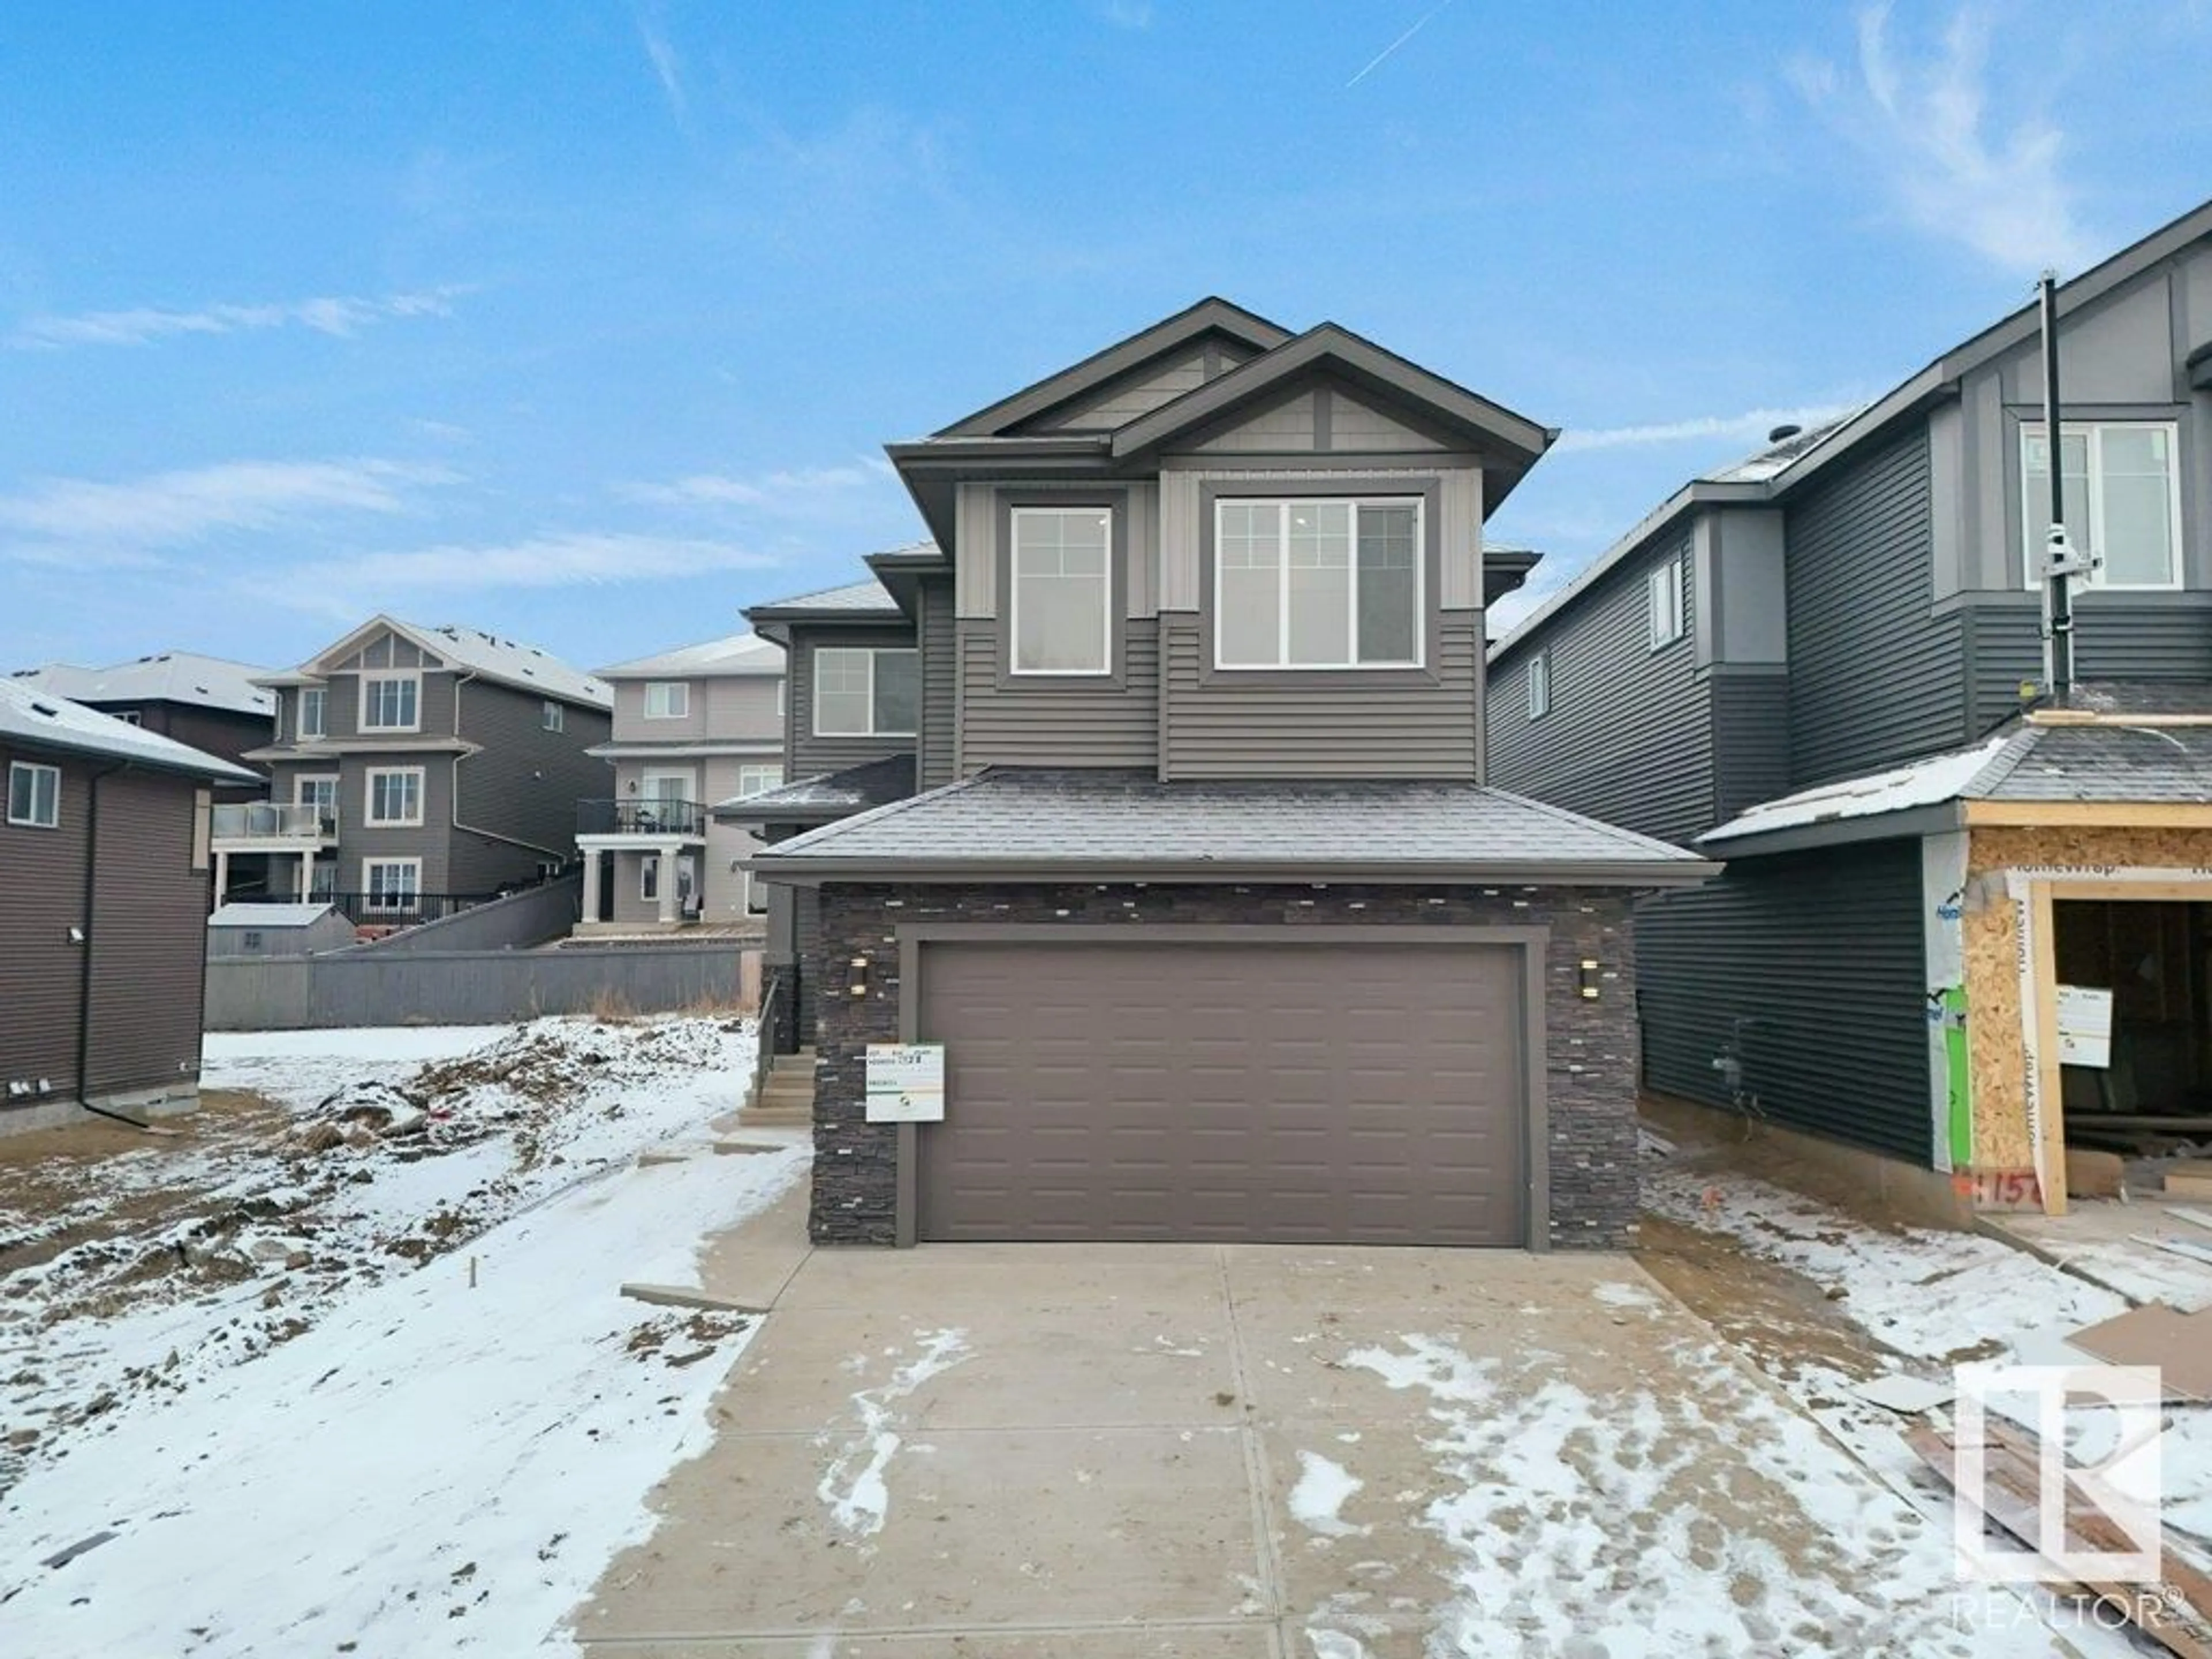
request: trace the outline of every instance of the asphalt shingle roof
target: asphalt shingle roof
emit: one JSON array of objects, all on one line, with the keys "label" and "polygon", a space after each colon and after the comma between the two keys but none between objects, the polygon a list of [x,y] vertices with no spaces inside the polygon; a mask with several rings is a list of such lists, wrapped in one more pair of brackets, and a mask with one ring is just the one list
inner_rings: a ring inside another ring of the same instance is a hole
[{"label": "asphalt shingle roof", "polygon": [[192,653],[166,652],[100,669],[58,663],[17,672],[12,678],[38,689],[86,703],[165,702],[274,717],[275,696],[252,683],[265,670]]},{"label": "asphalt shingle roof", "polygon": [[910,797],[915,791],[915,763],[913,755],[899,755],[790,782],[775,789],[716,803],[715,813],[742,811],[747,818],[769,822],[779,815],[811,817],[860,812]]},{"label": "asphalt shingle roof", "polygon": [[0,678],[0,740],[12,737],[29,743],[226,781],[261,782],[258,775],[243,768],[12,678]]},{"label": "asphalt shingle roof", "polygon": [[1162,783],[1149,774],[1098,771],[997,770],[830,824],[758,854],[759,866],[835,860],[841,865],[1176,866],[1212,864],[1321,872],[1335,865],[1435,871],[1626,865],[1648,867],[1657,877],[1705,867],[1695,854],[1500,791],[1456,782],[1243,781]]},{"label": "asphalt shingle roof", "polygon": [[861,581],[793,597],[773,600],[751,608],[755,611],[801,611],[901,613],[896,602],[879,581],[872,577]]}]

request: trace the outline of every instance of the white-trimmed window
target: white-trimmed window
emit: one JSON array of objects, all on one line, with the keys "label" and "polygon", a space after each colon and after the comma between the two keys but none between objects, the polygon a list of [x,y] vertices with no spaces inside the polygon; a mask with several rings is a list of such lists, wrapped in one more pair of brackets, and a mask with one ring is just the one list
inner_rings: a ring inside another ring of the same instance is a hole
[{"label": "white-trimmed window", "polygon": [[424,768],[368,769],[365,776],[366,810],[365,823],[371,827],[420,827],[423,822]]},{"label": "white-trimmed window", "polygon": [[1287,501],[1225,500],[1217,502],[1215,563],[1215,661],[1224,669],[1415,667],[1422,665],[1423,504],[1420,501],[1299,498]]},{"label": "white-trimmed window", "polygon": [[1011,592],[1012,672],[1018,674],[1101,675],[1111,672],[1110,508],[1048,507],[1012,508]]},{"label": "white-trimmed window", "polygon": [[[2093,585],[2115,588],[2169,589],[2181,586],[2179,438],[2175,422],[2062,422],[2061,468],[2067,529],[2075,552],[2101,554],[2104,564],[2087,579]],[[2043,423],[2022,426],[2024,566],[2027,586],[2038,589],[2043,583],[2049,526],[2049,448]]]},{"label": "white-trimmed window", "polygon": [[295,777],[295,805],[316,808],[318,818],[334,828],[337,823],[340,786],[340,778],[336,775],[302,775]]},{"label": "white-trimmed window", "polygon": [[420,901],[422,860],[418,858],[399,859],[364,859],[362,866],[365,908],[370,911],[400,911],[414,909]]},{"label": "white-trimmed window", "polygon": [[319,739],[326,735],[326,690],[323,688],[302,688],[298,691],[295,719],[296,738],[301,740]]},{"label": "white-trimmed window", "polygon": [[10,825],[52,829],[58,828],[61,772],[57,766],[13,761],[9,769],[7,821]]},{"label": "white-trimmed window", "polygon": [[[640,860],[640,897],[642,902],[653,902],[658,901],[661,855],[647,854]],[[677,896],[680,907],[688,905],[695,888],[695,863],[690,854],[678,854],[676,859]]]},{"label": "white-trimmed window", "polygon": [[817,736],[914,736],[918,727],[919,662],[916,650],[823,647],[814,649],[813,730]]},{"label": "white-trimmed window", "polygon": [[112,717],[127,725],[137,726],[143,726],[143,714],[141,711],[134,710],[115,711]]},{"label": "white-trimmed window", "polygon": [[647,682],[644,686],[644,717],[649,719],[682,719],[689,717],[690,688],[688,682]]},{"label": "white-trimmed window", "polygon": [[336,894],[339,864],[334,860],[318,860],[312,866],[310,879],[310,896],[313,898],[330,898]]},{"label": "white-trimmed window", "polygon": [[781,787],[784,772],[780,763],[752,763],[741,764],[738,769],[738,794],[741,798],[752,796]]},{"label": "white-trimmed window", "polygon": [[1682,560],[1670,557],[1647,574],[1647,609],[1650,649],[1656,651],[1682,638],[1685,631],[1683,596],[1684,574]]},{"label": "white-trimmed window", "polygon": [[360,729],[364,732],[382,731],[414,731],[419,729],[420,676],[416,674],[364,676],[361,683]]},{"label": "white-trimmed window", "polygon": [[563,705],[553,700],[544,700],[541,708],[541,726],[544,730],[551,732],[562,732],[565,726],[565,712]]},{"label": "white-trimmed window", "polygon": [[1547,714],[1551,706],[1550,676],[1550,661],[1548,651],[1540,651],[1528,657],[1525,675],[1528,719],[1538,719]]}]

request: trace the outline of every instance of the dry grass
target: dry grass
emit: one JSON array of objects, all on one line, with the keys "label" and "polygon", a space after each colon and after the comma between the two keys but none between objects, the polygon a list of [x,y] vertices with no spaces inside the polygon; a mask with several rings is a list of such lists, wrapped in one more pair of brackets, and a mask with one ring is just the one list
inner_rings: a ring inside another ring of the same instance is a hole
[{"label": "dry grass", "polygon": [[588,1011],[592,1018],[601,1023],[617,1024],[634,1023],[641,1018],[629,1000],[621,991],[611,987],[602,987],[593,994]]}]

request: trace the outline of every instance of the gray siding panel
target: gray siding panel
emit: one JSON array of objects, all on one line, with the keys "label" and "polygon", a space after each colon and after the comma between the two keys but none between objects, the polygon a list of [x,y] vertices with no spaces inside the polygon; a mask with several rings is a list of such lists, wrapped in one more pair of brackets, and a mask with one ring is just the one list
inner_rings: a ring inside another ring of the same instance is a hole
[{"label": "gray siding panel", "polygon": [[[1550,710],[1534,720],[1528,713],[1528,672],[1535,651],[1519,651],[1494,670],[1488,686],[1487,761],[1492,784],[1662,839],[1684,842],[1719,823],[1709,686],[1696,672],[1696,584],[1688,579],[1692,539],[1686,529],[1612,571],[1543,646],[1550,659]],[[1669,558],[1682,561],[1684,636],[1656,652],[1650,647],[1647,578]]]},{"label": "gray siding panel", "polygon": [[1711,748],[1713,759],[1713,817],[1717,823],[1729,820],[1752,806],[1790,793],[1789,684],[1786,674],[1715,674],[1706,684]]},{"label": "gray siding panel", "polygon": [[914,648],[917,642],[913,627],[894,624],[793,626],[787,660],[788,690],[786,741],[786,777],[791,781],[822,775],[892,756],[915,752],[915,735],[877,738],[822,737],[813,734],[813,651],[819,647],[873,647],[880,648]]},{"label": "gray siding panel", "polygon": [[121,772],[100,781],[97,866],[90,946],[94,952],[86,1090],[92,1098],[155,1088],[191,1088],[196,1083],[201,1060],[201,1021],[210,872],[192,867],[196,786],[190,779]]},{"label": "gray siding panel", "polygon": [[455,765],[453,820],[483,834],[453,829],[447,864],[453,892],[484,892],[535,874],[539,862],[573,857],[578,800],[607,796],[615,774],[606,762],[585,753],[586,748],[609,740],[611,721],[607,711],[565,704],[562,732],[546,731],[543,723],[543,697],[476,680],[461,688],[458,709],[459,736],[483,747]]},{"label": "gray siding panel", "polygon": [[0,1114],[7,1110],[6,1083],[48,1081],[52,1091],[20,1103],[73,1097],[76,1089],[76,1042],[81,1014],[81,950],[70,939],[70,928],[82,926],[89,772],[82,763],[46,753],[12,752],[0,746],[0,785],[11,759],[59,766],[61,774],[57,829],[0,824],[0,905],[4,905],[8,938],[0,952]]},{"label": "gray siding panel", "polygon": [[[2075,635],[2077,678],[2084,681],[2193,682],[2212,681],[2212,613],[2201,595],[2076,592]],[[1975,732],[1984,732],[2017,711],[2021,683],[2042,680],[2041,608],[2033,602],[1974,605],[1967,622]]]},{"label": "gray siding panel", "polygon": [[1480,612],[1447,612],[1441,617],[1439,658],[1430,676],[1321,672],[1245,676],[1209,671],[1210,654],[1201,617],[1192,612],[1163,612],[1160,617],[1161,685],[1160,775],[1166,779],[1259,777],[1473,779],[1475,768],[1481,625]]},{"label": "gray siding panel", "polygon": [[1129,619],[1123,635],[1124,665],[1118,682],[1028,686],[1000,683],[1000,625],[991,619],[963,619],[957,629],[961,772],[969,775],[993,765],[1150,769],[1157,764],[1159,674],[1158,627],[1150,618]]},{"label": "gray siding panel", "polygon": [[922,710],[917,763],[917,787],[927,790],[952,781],[957,775],[957,659],[953,584],[950,577],[924,580],[919,586],[919,632],[921,652]]},{"label": "gray siding panel", "polygon": [[1789,507],[1786,519],[1792,787],[1802,787],[1900,763],[1964,743],[1968,738],[1962,624],[1959,615],[1933,615],[1933,528],[1927,427],[1922,421],[1847,464]]},{"label": "gray siding panel", "polygon": [[1734,1047],[1741,1061],[1747,1109],[1779,1124],[1927,1165],[1932,1162],[1920,914],[1919,843],[1906,839],[1832,849],[1820,854],[1740,860],[1707,886],[1644,902],[1636,914],[1645,1083],[1654,1090],[1726,1108],[1732,1103],[1728,1081],[1713,1063]]}]

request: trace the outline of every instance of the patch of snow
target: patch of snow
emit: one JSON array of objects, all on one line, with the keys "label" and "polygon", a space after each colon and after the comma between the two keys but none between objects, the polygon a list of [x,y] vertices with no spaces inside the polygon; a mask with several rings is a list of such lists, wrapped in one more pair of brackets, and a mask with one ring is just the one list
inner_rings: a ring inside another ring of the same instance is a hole
[{"label": "patch of snow", "polygon": [[1338,1538],[1363,1534],[1369,1529],[1348,1523],[1340,1517],[1341,1506],[1366,1484],[1334,1461],[1310,1451],[1300,1450],[1300,1475],[1286,1499],[1291,1516],[1310,1531],[1324,1538]]},{"label": "patch of snow", "polygon": [[[214,1372],[157,1408],[121,1410],[106,1437],[75,1436],[58,1466],[36,1469],[11,1493],[1,1521],[10,1649],[40,1655],[210,1652],[280,1659],[307,1652],[410,1653],[534,1650],[584,1598],[614,1553],[650,1531],[646,1496],[668,1469],[709,1438],[706,1406],[752,1328],[734,1317],[641,1312],[616,1288],[631,1262],[679,1254],[691,1262],[703,1237],[767,1206],[801,1174],[806,1156],[793,1151],[621,1170],[613,1181],[573,1184],[472,1240],[469,1263],[453,1254],[343,1297],[304,1333],[248,1363]],[[118,1537],[55,1571],[28,1565],[105,1527]]]},{"label": "patch of snow", "polygon": [[856,1392],[851,1398],[860,1421],[860,1433],[842,1448],[817,1483],[817,1496],[829,1507],[834,1522],[843,1531],[865,1537],[880,1532],[887,1516],[890,1499],[885,1474],[903,1441],[893,1426],[896,1404],[969,1356],[964,1330],[948,1328],[917,1334],[922,1348],[918,1356],[896,1370],[889,1381],[878,1389]]},{"label": "patch of snow", "polygon": [[1595,1300],[1609,1307],[1625,1310],[1655,1310],[1661,1305],[1657,1298],[1648,1290],[1638,1285],[1617,1281],[1603,1281],[1592,1287],[1592,1294]]}]

